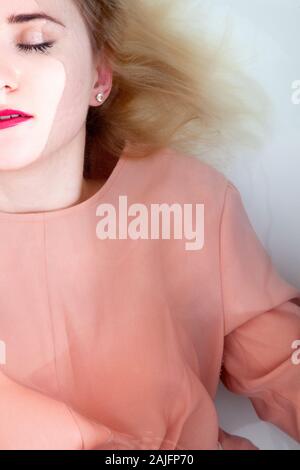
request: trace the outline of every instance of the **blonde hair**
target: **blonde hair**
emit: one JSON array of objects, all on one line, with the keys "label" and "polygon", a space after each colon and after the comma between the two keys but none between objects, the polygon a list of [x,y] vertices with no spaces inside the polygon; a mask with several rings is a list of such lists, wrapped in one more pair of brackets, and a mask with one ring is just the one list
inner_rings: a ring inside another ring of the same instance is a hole
[{"label": "blonde hair", "polygon": [[233,50],[225,36],[215,44],[205,30],[205,14],[199,17],[196,31],[189,30],[190,25],[186,23],[181,31],[179,22],[171,15],[182,4],[181,0],[74,0],[87,26],[94,54],[103,50],[113,72],[113,88],[106,102],[100,107],[90,107],[87,118],[87,136],[85,162],[85,178],[108,174],[127,141],[139,150],[131,153],[132,158],[140,158],[161,147],[170,147],[192,154],[204,159],[207,151],[225,147],[232,138],[249,143],[255,141],[257,132],[250,131],[249,118],[260,125],[264,123],[264,111],[268,108],[267,98],[254,81],[245,75],[239,63],[234,59]]}]

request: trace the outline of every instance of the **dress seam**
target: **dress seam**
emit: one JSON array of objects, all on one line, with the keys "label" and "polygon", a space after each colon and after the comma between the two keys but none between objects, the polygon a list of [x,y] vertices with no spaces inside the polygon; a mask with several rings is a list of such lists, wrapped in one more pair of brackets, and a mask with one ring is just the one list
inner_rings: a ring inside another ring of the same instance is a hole
[{"label": "dress seam", "polygon": [[[224,197],[221,213],[219,225],[219,234],[218,238],[219,248],[219,277],[221,296],[221,305],[223,325],[223,352],[224,350],[224,339],[226,331],[226,317],[224,299],[223,285],[222,266],[222,229],[225,209],[227,200],[227,196],[228,190],[230,186],[230,182],[228,180],[225,188]],[[224,357],[222,357],[221,365],[219,373],[219,377],[221,377],[223,364],[224,362]],[[224,356],[224,351],[223,354]]]},{"label": "dress seam", "polygon": [[[55,342],[55,337],[53,319],[50,299],[48,278],[47,248],[46,224],[45,216],[43,213],[43,231],[44,253],[44,275],[46,291],[47,303],[51,326],[53,346],[54,358],[56,377],[57,386],[61,397],[63,396],[60,385],[58,375],[57,363],[56,358],[57,358]],[[75,424],[77,430],[79,434],[81,442],[81,450],[85,449],[84,448],[84,444],[83,437],[76,419],[75,418],[73,413],[69,406],[63,401],[62,403],[64,404],[68,411],[71,416],[72,420]]]}]

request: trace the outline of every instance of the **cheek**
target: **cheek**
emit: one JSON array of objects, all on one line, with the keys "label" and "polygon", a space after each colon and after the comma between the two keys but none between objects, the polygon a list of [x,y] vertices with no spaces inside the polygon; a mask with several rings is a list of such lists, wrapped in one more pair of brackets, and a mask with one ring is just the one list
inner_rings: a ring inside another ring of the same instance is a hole
[{"label": "cheek", "polygon": [[[40,158],[49,143],[51,134],[56,124],[57,114],[59,106],[63,96],[66,84],[66,75],[64,65],[59,61],[48,57],[43,60],[39,57],[32,60],[23,61],[22,68],[19,79],[19,102],[21,108],[34,116],[34,118],[20,125],[0,131],[0,169],[18,169],[27,166]],[[61,129],[60,125],[56,129]]]},{"label": "cheek", "polygon": [[88,38],[84,32],[80,28],[70,32],[63,51],[63,62],[65,70],[66,81],[65,88],[58,112],[58,121],[63,120],[65,126],[74,131],[78,132],[81,127],[85,123],[90,102],[91,96],[91,91],[93,84],[93,60]]},{"label": "cheek", "polygon": [[36,147],[36,154],[47,154],[68,143],[76,136],[85,124],[89,105],[91,89],[89,68],[90,64],[81,57],[70,54],[64,60],[49,57],[45,58],[45,66],[35,71],[34,77],[35,89],[32,89],[30,94],[34,97],[35,103],[34,107],[39,113],[41,118],[37,120],[39,146]]},{"label": "cheek", "polygon": [[57,122],[70,130],[77,131],[81,128],[85,121],[89,105],[91,93],[91,88],[90,75],[84,63],[77,67],[73,62],[71,63],[65,63],[65,87],[57,112]]},{"label": "cheek", "polygon": [[62,102],[66,87],[66,72],[64,66],[59,60],[47,57],[42,65],[39,62],[37,69],[32,71],[33,77],[30,86],[28,83],[28,96],[32,95],[33,108],[36,112],[36,125],[38,129],[38,139],[40,142],[40,151],[42,151],[43,146],[49,137],[58,119],[58,111]]}]

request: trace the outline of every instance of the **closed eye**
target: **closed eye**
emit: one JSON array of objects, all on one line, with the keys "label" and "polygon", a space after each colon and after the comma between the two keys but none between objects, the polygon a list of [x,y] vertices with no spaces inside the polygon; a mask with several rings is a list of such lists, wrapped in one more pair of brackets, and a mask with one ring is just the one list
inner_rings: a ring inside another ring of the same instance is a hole
[{"label": "closed eye", "polygon": [[56,43],[53,42],[44,42],[46,43],[33,45],[27,44],[19,44],[17,45],[18,49],[24,52],[30,52],[34,51],[36,52],[47,53],[50,48]]}]

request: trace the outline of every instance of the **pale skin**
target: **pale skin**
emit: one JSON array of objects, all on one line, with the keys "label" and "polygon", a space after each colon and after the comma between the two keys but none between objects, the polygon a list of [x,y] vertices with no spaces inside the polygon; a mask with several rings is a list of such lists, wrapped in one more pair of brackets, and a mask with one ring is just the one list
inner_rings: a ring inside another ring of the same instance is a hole
[{"label": "pale skin", "polygon": [[[104,185],[104,180],[85,180],[83,176],[84,154],[86,135],[86,120],[89,106],[101,106],[96,99],[97,94],[102,92],[106,101],[112,87],[112,72],[103,53],[99,51],[98,57],[93,57],[92,50],[85,23],[72,0],[11,0],[7,2],[0,2],[0,109],[18,109],[35,117],[15,127],[0,130],[0,211],[14,213],[48,212],[74,206],[90,197]],[[17,24],[8,24],[7,19],[12,15],[37,13],[43,12],[57,19],[62,25],[43,19]],[[18,45],[39,45],[46,42],[54,42],[53,47],[46,49],[46,53],[34,50],[29,51],[19,50]]]}]

